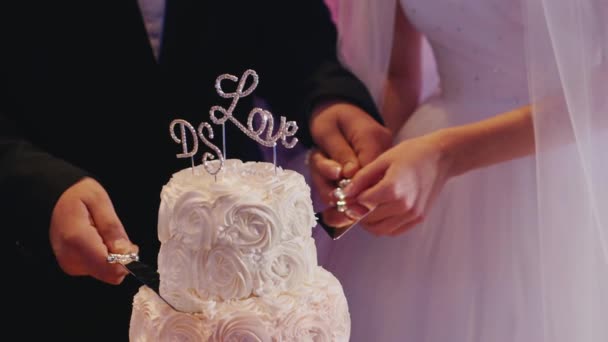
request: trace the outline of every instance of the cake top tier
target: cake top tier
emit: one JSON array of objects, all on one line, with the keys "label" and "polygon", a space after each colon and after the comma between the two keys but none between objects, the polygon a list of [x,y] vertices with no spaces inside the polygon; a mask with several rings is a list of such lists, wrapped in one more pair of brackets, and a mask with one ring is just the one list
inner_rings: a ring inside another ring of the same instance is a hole
[{"label": "cake top tier", "polygon": [[312,271],[317,265],[312,229],[315,223],[310,190],[302,175],[294,171],[277,168],[270,163],[227,160],[222,170],[215,176],[209,174],[200,167],[178,171],[162,189],[159,216],[159,238],[161,242],[159,257],[159,272],[161,276],[161,294],[182,310],[196,312],[205,300],[216,300],[242,299],[252,295],[263,296],[288,291],[312,280]]},{"label": "cake top tier", "polygon": [[[244,162],[234,159],[225,160],[225,165],[221,172],[214,176],[206,173],[201,165],[176,172],[162,190],[158,232],[160,241],[165,242],[177,235],[215,232],[219,233],[227,228],[229,217],[224,217],[222,222],[216,221],[224,214],[246,212],[258,213],[262,221],[278,215],[279,221],[281,225],[273,235],[282,240],[286,240],[296,236],[310,236],[312,227],[316,224],[310,196],[310,189],[302,175],[292,170],[286,170],[265,162]],[[209,224],[213,222],[215,226],[199,226],[202,223]],[[199,241],[208,247],[210,240]],[[201,248],[198,244],[194,248]]]}]

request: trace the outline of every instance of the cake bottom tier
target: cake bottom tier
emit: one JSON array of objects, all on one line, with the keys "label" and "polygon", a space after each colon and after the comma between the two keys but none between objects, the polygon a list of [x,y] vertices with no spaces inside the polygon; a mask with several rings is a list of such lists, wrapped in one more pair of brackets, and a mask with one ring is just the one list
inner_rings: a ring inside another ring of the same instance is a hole
[{"label": "cake bottom tier", "polygon": [[268,297],[253,297],[241,300],[218,302],[210,301],[205,303],[199,313],[184,313],[173,310],[154,291],[142,286],[134,298],[129,334],[130,342],[151,341],[253,341],[283,342],[288,341],[316,341],[348,342],[350,334],[350,317],[346,300],[341,286],[334,276],[319,266],[315,272],[314,281],[290,292]]}]

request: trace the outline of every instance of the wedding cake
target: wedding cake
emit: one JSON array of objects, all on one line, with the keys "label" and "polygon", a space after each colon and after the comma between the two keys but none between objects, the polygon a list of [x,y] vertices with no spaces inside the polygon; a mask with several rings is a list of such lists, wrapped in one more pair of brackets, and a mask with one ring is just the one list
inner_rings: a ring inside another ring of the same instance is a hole
[{"label": "wedding cake", "polygon": [[178,171],[162,189],[158,231],[161,246],[158,258],[158,269],[160,276],[160,297],[147,287],[141,287],[134,299],[129,335],[131,341],[349,341],[350,319],[347,303],[341,285],[335,277],[317,264],[315,244],[311,232],[316,224],[309,187],[301,174],[262,162],[244,162],[230,158],[224,162],[221,172],[212,175],[205,171],[202,165]]}]

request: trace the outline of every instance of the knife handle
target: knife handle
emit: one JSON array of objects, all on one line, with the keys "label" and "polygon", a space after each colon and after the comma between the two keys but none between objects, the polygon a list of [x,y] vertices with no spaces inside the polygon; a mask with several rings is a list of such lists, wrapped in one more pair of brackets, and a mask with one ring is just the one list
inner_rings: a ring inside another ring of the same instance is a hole
[{"label": "knife handle", "polygon": [[139,261],[139,257],[137,253],[122,254],[114,253],[109,253],[106,259],[107,262],[112,264],[116,263],[125,265],[130,263],[131,262],[135,261]]}]

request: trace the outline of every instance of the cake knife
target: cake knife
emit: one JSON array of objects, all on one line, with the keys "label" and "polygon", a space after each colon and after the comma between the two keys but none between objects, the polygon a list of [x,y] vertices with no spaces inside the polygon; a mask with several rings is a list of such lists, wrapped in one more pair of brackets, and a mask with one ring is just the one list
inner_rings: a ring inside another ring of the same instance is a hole
[{"label": "cake knife", "polygon": [[315,214],[318,223],[324,230],[333,240],[337,240],[357,225],[367,214],[366,214],[355,221],[346,226],[338,227],[332,226],[324,222],[321,212]]},{"label": "cake knife", "polygon": [[175,307],[167,300],[160,295],[160,275],[153,267],[140,261],[137,253],[124,254],[110,253],[105,260],[109,263],[118,263],[123,267],[142,284],[153,290],[163,301],[176,311],[183,312]]}]

